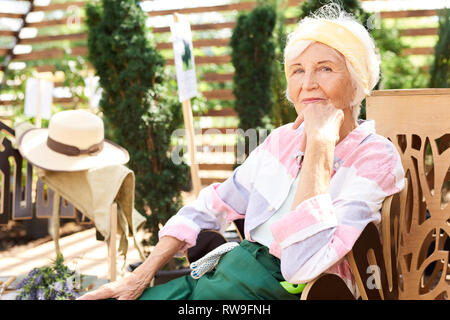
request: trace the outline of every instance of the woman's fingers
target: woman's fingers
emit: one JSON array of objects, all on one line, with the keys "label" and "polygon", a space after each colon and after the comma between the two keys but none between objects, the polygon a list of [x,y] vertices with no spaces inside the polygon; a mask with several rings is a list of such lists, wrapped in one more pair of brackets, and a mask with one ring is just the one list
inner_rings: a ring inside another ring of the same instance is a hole
[{"label": "woman's fingers", "polygon": [[99,300],[103,299],[112,298],[112,293],[110,289],[106,287],[101,287],[93,292],[87,293],[77,299],[78,300]]},{"label": "woman's fingers", "polygon": [[304,117],[303,113],[300,113],[297,117],[293,125],[292,124],[292,129],[294,130],[298,129],[303,122],[304,121]]}]

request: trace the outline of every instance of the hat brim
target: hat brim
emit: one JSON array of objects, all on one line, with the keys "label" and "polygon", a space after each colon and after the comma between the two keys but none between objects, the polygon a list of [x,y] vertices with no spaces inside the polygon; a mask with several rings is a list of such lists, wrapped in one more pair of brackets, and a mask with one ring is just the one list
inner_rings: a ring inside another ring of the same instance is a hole
[{"label": "hat brim", "polygon": [[24,133],[19,140],[19,151],[25,159],[26,159],[33,165],[46,170],[70,172],[77,171],[82,171],[94,168],[125,164],[129,161],[129,154],[125,149],[107,140],[104,141],[104,146],[101,152],[94,155],[88,155],[70,156],[59,153],[52,150],[47,146],[48,129],[33,129]]}]

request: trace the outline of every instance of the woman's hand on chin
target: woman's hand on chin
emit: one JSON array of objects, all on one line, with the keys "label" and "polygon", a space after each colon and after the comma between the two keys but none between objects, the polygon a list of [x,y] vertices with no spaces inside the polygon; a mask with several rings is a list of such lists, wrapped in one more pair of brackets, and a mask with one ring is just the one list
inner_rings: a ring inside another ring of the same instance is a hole
[{"label": "woman's hand on chin", "polygon": [[304,132],[301,138],[299,149],[305,153],[307,140],[320,144],[325,144],[323,145],[331,144],[335,145],[339,139],[339,132],[344,120],[344,112],[328,102],[309,103],[299,114],[292,127],[295,131],[304,121]]}]

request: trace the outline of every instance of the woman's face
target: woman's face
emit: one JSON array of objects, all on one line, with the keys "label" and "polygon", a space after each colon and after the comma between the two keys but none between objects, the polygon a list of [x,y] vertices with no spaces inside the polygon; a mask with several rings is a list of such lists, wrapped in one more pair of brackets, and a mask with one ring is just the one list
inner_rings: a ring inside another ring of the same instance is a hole
[{"label": "woman's face", "polygon": [[[288,62],[288,92],[298,114],[310,103],[322,103],[326,101],[331,103],[337,108],[344,110],[344,114],[350,111],[349,105],[353,98],[354,90],[352,83],[350,74],[346,66],[345,59],[343,55],[334,49],[322,43],[316,42],[309,46],[297,57]],[[317,98],[318,100],[310,99]]]}]

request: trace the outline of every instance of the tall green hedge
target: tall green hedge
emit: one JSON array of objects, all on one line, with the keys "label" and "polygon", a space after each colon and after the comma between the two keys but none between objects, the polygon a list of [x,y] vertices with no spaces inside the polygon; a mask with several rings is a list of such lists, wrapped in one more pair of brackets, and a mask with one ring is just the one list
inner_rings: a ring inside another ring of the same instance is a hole
[{"label": "tall green hedge", "polygon": [[439,24],[438,33],[439,39],[435,46],[435,55],[434,62],[431,68],[431,77],[429,86],[432,88],[448,88],[450,85],[450,9],[446,8],[441,10],[439,14]]},{"label": "tall green hedge", "polygon": [[133,170],[136,176],[135,191],[135,208],[147,217],[146,229],[152,234],[148,244],[154,244],[157,240],[158,224],[164,224],[182,205],[180,193],[187,183],[188,168],[185,164],[175,165],[170,159],[168,151],[172,132],[183,124],[181,106],[176,97],[163,86],[167,78],[164,72],[164,59],[156,50],[149,30],[145,27],[146,15],[135,0],[103,0],[94,4],[88,3],[86,7],[87,23],[89,27],[88,38],[89,59],[95,68],[103,91],[100,106],[106,126],[112,128],[113,136],[109,138],[126,148],[130,154],[129,168]]},{"label": "tall green hedge", "polygon": [[285,17],[287,1],[280,0],[276,2],[276,13],[277,19],[274,32],[275,50],[275,60],[273,64],[273,73],[272,88],[274,99],[271,116],[271,121],[275,128],[296,120],[297,114],[292,104],[288,101],[286,97],[287,81],[284,66],[284,50],[286,43],[286,39],[287,35],[286,32]]},{"label": "tall green hedge", "polygon": [[[274,8],[269,5],[259,4],[249,13],[240,13],[237,18],[236,25],[233,31],[230,44],[232,49],[231,58],[235,70],[233,78],[233,93],[235,97],[235,103],[234,107],[239,116],[239,123],[238,127],[243,130],[266,128],[270,123],[270,115],[273,103],[272,84],[272,76],[273,72],[272,67],[275,57],[275,45],[273,37],[273,32],[276,21],[276,14]],[[250,144],[246,142],[246,156],[252,151],[248,149]]]}]

